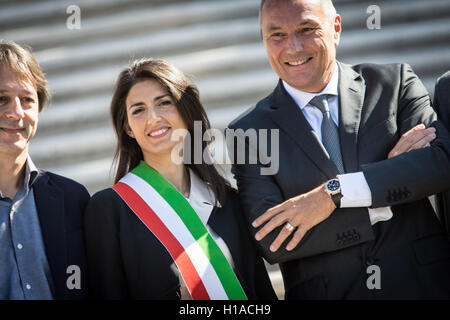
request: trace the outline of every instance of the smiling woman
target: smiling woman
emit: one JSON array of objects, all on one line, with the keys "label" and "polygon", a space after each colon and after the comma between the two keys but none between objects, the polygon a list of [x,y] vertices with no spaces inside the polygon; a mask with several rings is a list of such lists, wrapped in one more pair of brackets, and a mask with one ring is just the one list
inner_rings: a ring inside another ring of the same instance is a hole
[{"label": "smiling woman", "polygon": [[[179,142],[170,140],[171,133],[179,128],[186,128],[192,137],[194,133],[194,121],[200,121],[202,125],[202,135],[210,128],[210,124],[199,98],[196,86],[181,72],[163,60],[157,59],[144,59],[136,61],[119,75],[111,105],[111,116],[118,140],[115,159],[117,163],[117,169],[115,177],[115,183],[143,160],[152,158],[153,165],[164,171],[167,163],[171,163],[170,152]],[[223,198],[226,182],[213,167],[205,164],[185,165],[204,180],[211,184],[213,193],[219,202]],[[202,151],[206,148],[208,142],[202,142]]]},{"label": "smiling woman", "polygon": [[[99,192],[92,197],[85,216],[87,250],[92,293],[96,298],[113,299],[276,299],[262,259],[255,249],[236,193],[210,162],[197,162],[175,163],[172,159],[172,150],[180,145],[194,149],[195,141],[185,137],[194,135],[194,122],[201,123],[201,137],[211,128],[195,85],[184,74],[168,63],[159,59],[143,59],[137,61],[120,73],[111,104],[111,116],[118,140],[115,159],[118,164],[113,187]],[[175,131],[184,130],[185,135],[176,135],[180,140],[172,140]],[[201,140],[202,151],[207,147],[208,142]]]},{"label": "smiling woman", "polygon": [[162,162],[161,160],[167,160],[173,148],[179,142],[171,140],[171,133],[178,129],[186,129],[186,126],[170,94],[155,80],[150,79],[139,82],[130,89],[126,102],[128,123],[126,129],[129,136],[135,139],[142,150],[144,160],[149,163]]}]

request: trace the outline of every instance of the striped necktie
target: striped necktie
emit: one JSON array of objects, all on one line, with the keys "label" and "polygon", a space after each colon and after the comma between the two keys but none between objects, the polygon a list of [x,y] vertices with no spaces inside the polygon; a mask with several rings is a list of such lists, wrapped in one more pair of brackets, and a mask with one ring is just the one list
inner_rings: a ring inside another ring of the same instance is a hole
[{"label": "striped necktie", "polygon": [[327,95],[323,94],[315,97],[308,103],[318,108],[323,114],[323,118],[321,128],[322,142],[331,159],[335,164],[338,170],[338,173],[344,173],[344,168],[343,164],[340,150],[339,135],[338,128],[334,122],[331,117],[330,112],[328,105]]}]

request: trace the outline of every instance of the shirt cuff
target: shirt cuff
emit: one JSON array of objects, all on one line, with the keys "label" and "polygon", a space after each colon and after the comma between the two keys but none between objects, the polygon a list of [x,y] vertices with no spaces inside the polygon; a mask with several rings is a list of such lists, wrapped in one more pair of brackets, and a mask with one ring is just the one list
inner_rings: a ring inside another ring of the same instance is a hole
[{"label": "shirt cuff", "polygon": [[[360,207],[370,207],[372,204],[371,192],[363,173],[361,171],[356,173],[350,173],[337,176],[339,180],[343,197],[341,199],[341,208]],[[392,218],[393,214],[390,206],[381,208],[368,208],[369,218],[370,218],[371,226],[380,221],[386,221]]]},{"label": "shirt cuff", "polygon": [[372,201],[371,192],[363,173],[364,172],[358,172],[356,173],[350,173],[337,176],[339,180],[341,188],[341,192],[343,196],[341,199],[341,208],[360,207],[369,207],[372,205]]}]

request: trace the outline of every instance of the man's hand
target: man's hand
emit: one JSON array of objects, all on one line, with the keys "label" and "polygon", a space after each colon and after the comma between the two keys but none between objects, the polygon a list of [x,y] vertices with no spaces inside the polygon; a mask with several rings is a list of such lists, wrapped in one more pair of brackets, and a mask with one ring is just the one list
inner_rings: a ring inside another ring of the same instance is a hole
[{"label": "man's hand", "polygon": [[419,149],[430,146],[430,142],[432,142],[436,137],[435,133],[436,129],[432,127],[425,129],[424,124],[419,124],[408,131],[402,135],[400,139],[394,147],[388,154],[388,159],[399,155],[403,153],[408,152],[414,149]]},{"label": "man's hand", "polygon": [[[293,227],[298,227],[291,240],[286,247],[287,251],[295,248],[308,230],[328,218],[336,207],[329,194],[325,192],[323,184],[309,192],[292,198],[268,210],[262,215],[252,222],[252,226],[257,227],[267,222],[255,235],[255,239],[259,241],[277,227],[289,222]],[[281,245],[294,230],[290,231],[284,226],[269,248],[273,252],[277,251]]]}]

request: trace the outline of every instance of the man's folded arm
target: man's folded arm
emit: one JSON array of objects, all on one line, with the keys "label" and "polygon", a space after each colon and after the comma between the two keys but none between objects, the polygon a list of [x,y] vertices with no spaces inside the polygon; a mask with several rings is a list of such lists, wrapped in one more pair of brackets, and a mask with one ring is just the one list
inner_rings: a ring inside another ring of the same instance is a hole
[{"label": "man's folded arm", "polygon": [[431,105],[429,96],[424,86],[408,65],[401,65],[402,83],[400,87],[397,120],[399,135],[403,134],[415,125],[422,123],[427,127],[433,126],[436,130],[436,138],[429,147],[411,151],[387,160],[362,165],[362,170],[372,193],[372,207],[381,207],[410,202],[425,198],[433,194],[450,188],[450,140],[449,133],[443,124],[439,121]]},{"label": "man's folded arm", "polygon": [[[293,251],[287,251],[284,246],[275,252],[270,251],[270,246],[280,231],[282,227],[276,228],[265,237],[259,241],[257,241],[257,245],[263,257],[271,264],[284,262],[296,259],[308,257],[341,249],[347,246],[365,242],[373,239],[373,234],[366,208],[355,208],[351,209],[341,209],[338,215],[331,215],[330,218],[319,224],[306,233],[300,244]],[[260,171],[262,166],[258,164],[234,164],[232,171],[236,179],[242,206],[244,210],[251,233],[253,237],[260,228],[255,228],[251,225],[253,221],[269,209],[287,200],[283,194],[279,185],[277,184],[275,176],[269,175],[261,175]],[[352,234],[352,241],[347,244],[342,242],[342,235],[348,231]],[[286,241],[287,244],[291,238],[290,236]]]}]

